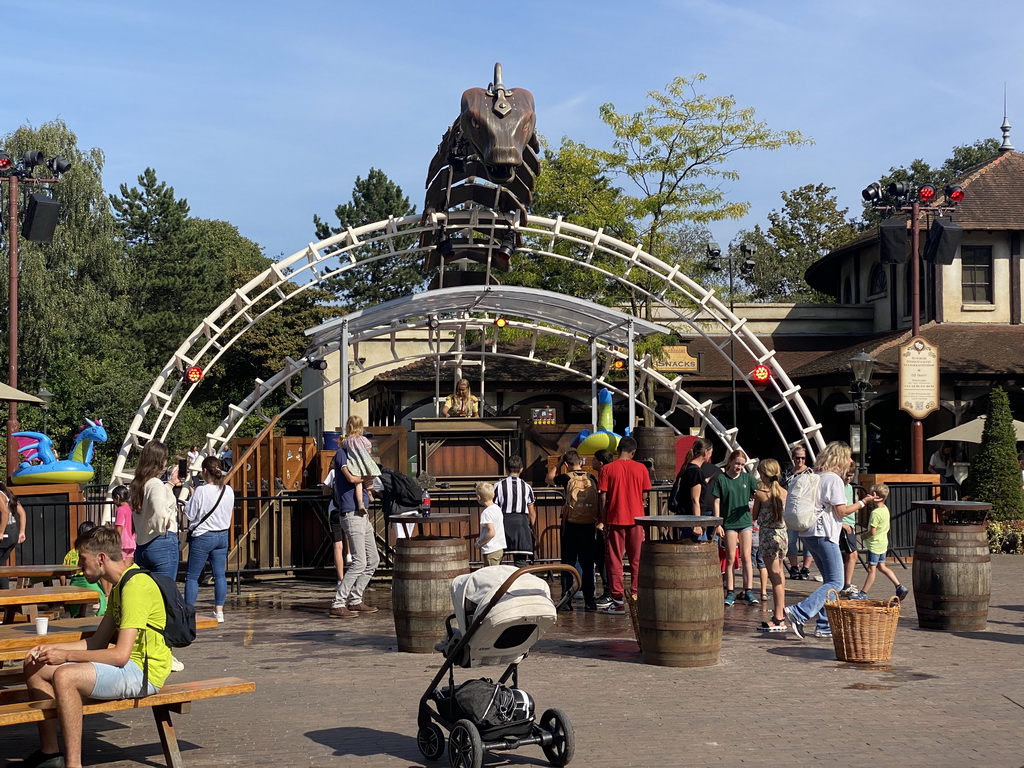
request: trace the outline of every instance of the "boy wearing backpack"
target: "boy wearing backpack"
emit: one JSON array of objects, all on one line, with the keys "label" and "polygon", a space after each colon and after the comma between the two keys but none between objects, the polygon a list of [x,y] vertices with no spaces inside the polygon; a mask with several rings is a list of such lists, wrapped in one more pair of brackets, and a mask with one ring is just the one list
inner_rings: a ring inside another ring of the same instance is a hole
[{"label": "boy wearing backpack", "polygon": [[[56,720],[48,719],[38,723],[41,747],[21,764],[35,768],[81,767],[82,705],[84,698],[121,699],[153,695],[162,687],[171,671],[171,650],[162,632],[167,626],[167,614],[163,595],[154,578],[132,578],[129,584],[125,577],[140,569],[122,558],[121,536],[113,526],[105,525],[91,529],[78,539],[79,565],[86,579],[95,584],[102,578],[116,585],[111,593],[107,612],[94,635],[87,639],[74,642],[36,646],[29,651],[24,662],[27,686],[32,700],[56,700],[66,753],[60,753]],[[116,635],[116,647],[107,647]]]},{"label": "boy wearing backpack", "polygon": [[[598,518],[598,495],[597,486],[591,474],[584,469],[582,459],[575,450],[570,450],[563,455],[558,467],[564,471],[553,478],[552,483],[565,489],[565,499],[561,521],[561,563],[575,567],[578,560],[581,579],[585,611],[597,611],[595,596],[596,525]],[[563,597],[571,587],[572,577],[564,572],[561,576]],[[573,606],[569,601],[562,610],[571,611]]]}]

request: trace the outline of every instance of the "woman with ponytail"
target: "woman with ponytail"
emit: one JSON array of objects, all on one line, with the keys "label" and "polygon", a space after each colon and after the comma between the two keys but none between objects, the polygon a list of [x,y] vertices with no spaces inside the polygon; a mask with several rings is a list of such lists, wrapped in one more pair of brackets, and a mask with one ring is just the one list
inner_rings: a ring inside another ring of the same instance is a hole
[{"label": "woman with ponytail", "polygon": [[182,480],[177,476],[177,468],[173,469],[167,483],[160,479],[166,467],[169,452],[160,440],[151,440],[141,449],[138,465],[129,487],[130,502],[133,515],[132,520],[136,538],[135,562],[141,567],[176,580],[179,562],[178,525],[178,513],[177,502],[172,489],[182,484]]},{"label": "woman with ponytail", "polygon": [[783,514],[787,492],[781,484],[779,463],[773,459],[764,459],[756,466],[759,479],[758,490],[754,493],[753,516],[760,529],[760,553],[767,569],[772,588],[773,606],[772,618],[767,622],[762,622],[758,631],[783,632],[787,629],[785,621],[785,562],[788,546],[788,536]]},{"label": "woman with ponytail", "polygon": [[212,456],[204,459],[202,466],[202,476],[205,482],[195,492],[185,509],[185,515],[189,522],[188,534],[189,552],[184,596],[187,604],[194,606],[198,595],[198,579],[207,562],[211,563],[214,582],[215,616],[218,622],[224,622],[223,610],[227,594],[226,563],[228,548],[228,532],[233,520],[234,496],[232,488],[226,484],[226,474],[221,459]]}]

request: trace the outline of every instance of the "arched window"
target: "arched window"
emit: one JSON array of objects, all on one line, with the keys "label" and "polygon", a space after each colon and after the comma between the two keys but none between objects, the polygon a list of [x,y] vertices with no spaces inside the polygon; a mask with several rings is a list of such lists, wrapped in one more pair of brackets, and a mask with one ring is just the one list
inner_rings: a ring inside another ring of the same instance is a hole
[{"label": "arched window", "polygon": [[884,295],[887,290],[887,278],[885,269],[880,263],[876,263],[872,266],[869,278],[869,296],[875,296]]}]

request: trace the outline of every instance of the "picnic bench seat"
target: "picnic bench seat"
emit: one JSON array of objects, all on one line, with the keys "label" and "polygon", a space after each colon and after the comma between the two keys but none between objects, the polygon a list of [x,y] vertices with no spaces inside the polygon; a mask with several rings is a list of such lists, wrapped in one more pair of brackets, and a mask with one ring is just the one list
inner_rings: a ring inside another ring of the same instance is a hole
[{"label": "picnic bench seat", "polygon": [[[97,700],[87,699],[84,703],[83,716],[101,713],[148,707],[152,708],[163,751],[169,768],[184,768],[170,713],[184,714],[190,711],[190,702],[254,692],[256,687],[255,683],[236,678],[219,678],[208,680],[165,685],[156,695],[137,699]],[[27,700],[27,689],[5,691],[0,697],[0,726],[35,722],[58,717],[55,701],[32,702]]]}]

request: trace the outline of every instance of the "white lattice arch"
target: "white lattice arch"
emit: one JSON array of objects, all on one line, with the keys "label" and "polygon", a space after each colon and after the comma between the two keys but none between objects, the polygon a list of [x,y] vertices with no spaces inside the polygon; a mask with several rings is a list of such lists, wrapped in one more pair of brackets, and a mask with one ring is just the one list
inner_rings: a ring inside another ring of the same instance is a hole
[{"label": "white lattice arch", "polygon": [[[637,246],[563,220],[531,216],[514,224],[524,237],[524,249],[536,255],[572,263],[614,279],[660,306],[692,333],[706,338],[733,368],[738,382],[743,382],[764,409],[780,438],[787,444],[803,443],[811,451],[824,445],[820,425],[813,418],[800,393],[773,354],[717,296],[684,274],[679,266],[661,261]],[[433,246],[419,246],[419,234],[439,231],[449,223],[446,212],[436,212],[424,223],[420,216],[394,218],[350,229],[306,248],[270,266],[266,271],[236,290],[199,325],[177,349],[154,382],[135,415],[119,451],[110,484],[126,482],[132,475],[125,470],[131,453],[151,438],[165,439],[193,388],[182,384],[181,373],[194,364],[209,372],[232,345],[261,319],[328,278],[400,252],[425,255]],[[302,362],[288,360],[283,371],[269,381],[259,382],[248,404],[230,405],[224,424],[235,424],[279,386],[287,385]],[[757,363],[770,363],[774,374],[767,390],[755,387],[727,352],[731,341]],[[637,361],[638,375],[658,378],[677,394],[668,412],[684,405],[697,409],[709,426],[714,425],[706,403],[690,403],[683,394],[686,379],[660,377],[645,361]],[[458,225],[468,231],[494,227],[492,215],[487,211],[461,212]],[[230,425],[210,435],[206,452],[220,453],[233,431]],[[597,254],[619,266],[621,273],[593,263]],[[734,431],[721,428],[720,435],[727,444],[737,444]],[[558,245],[575,247],[572,257],[555,251]],[[771,391],[779,401],[769,404],[764,398]]]}]

